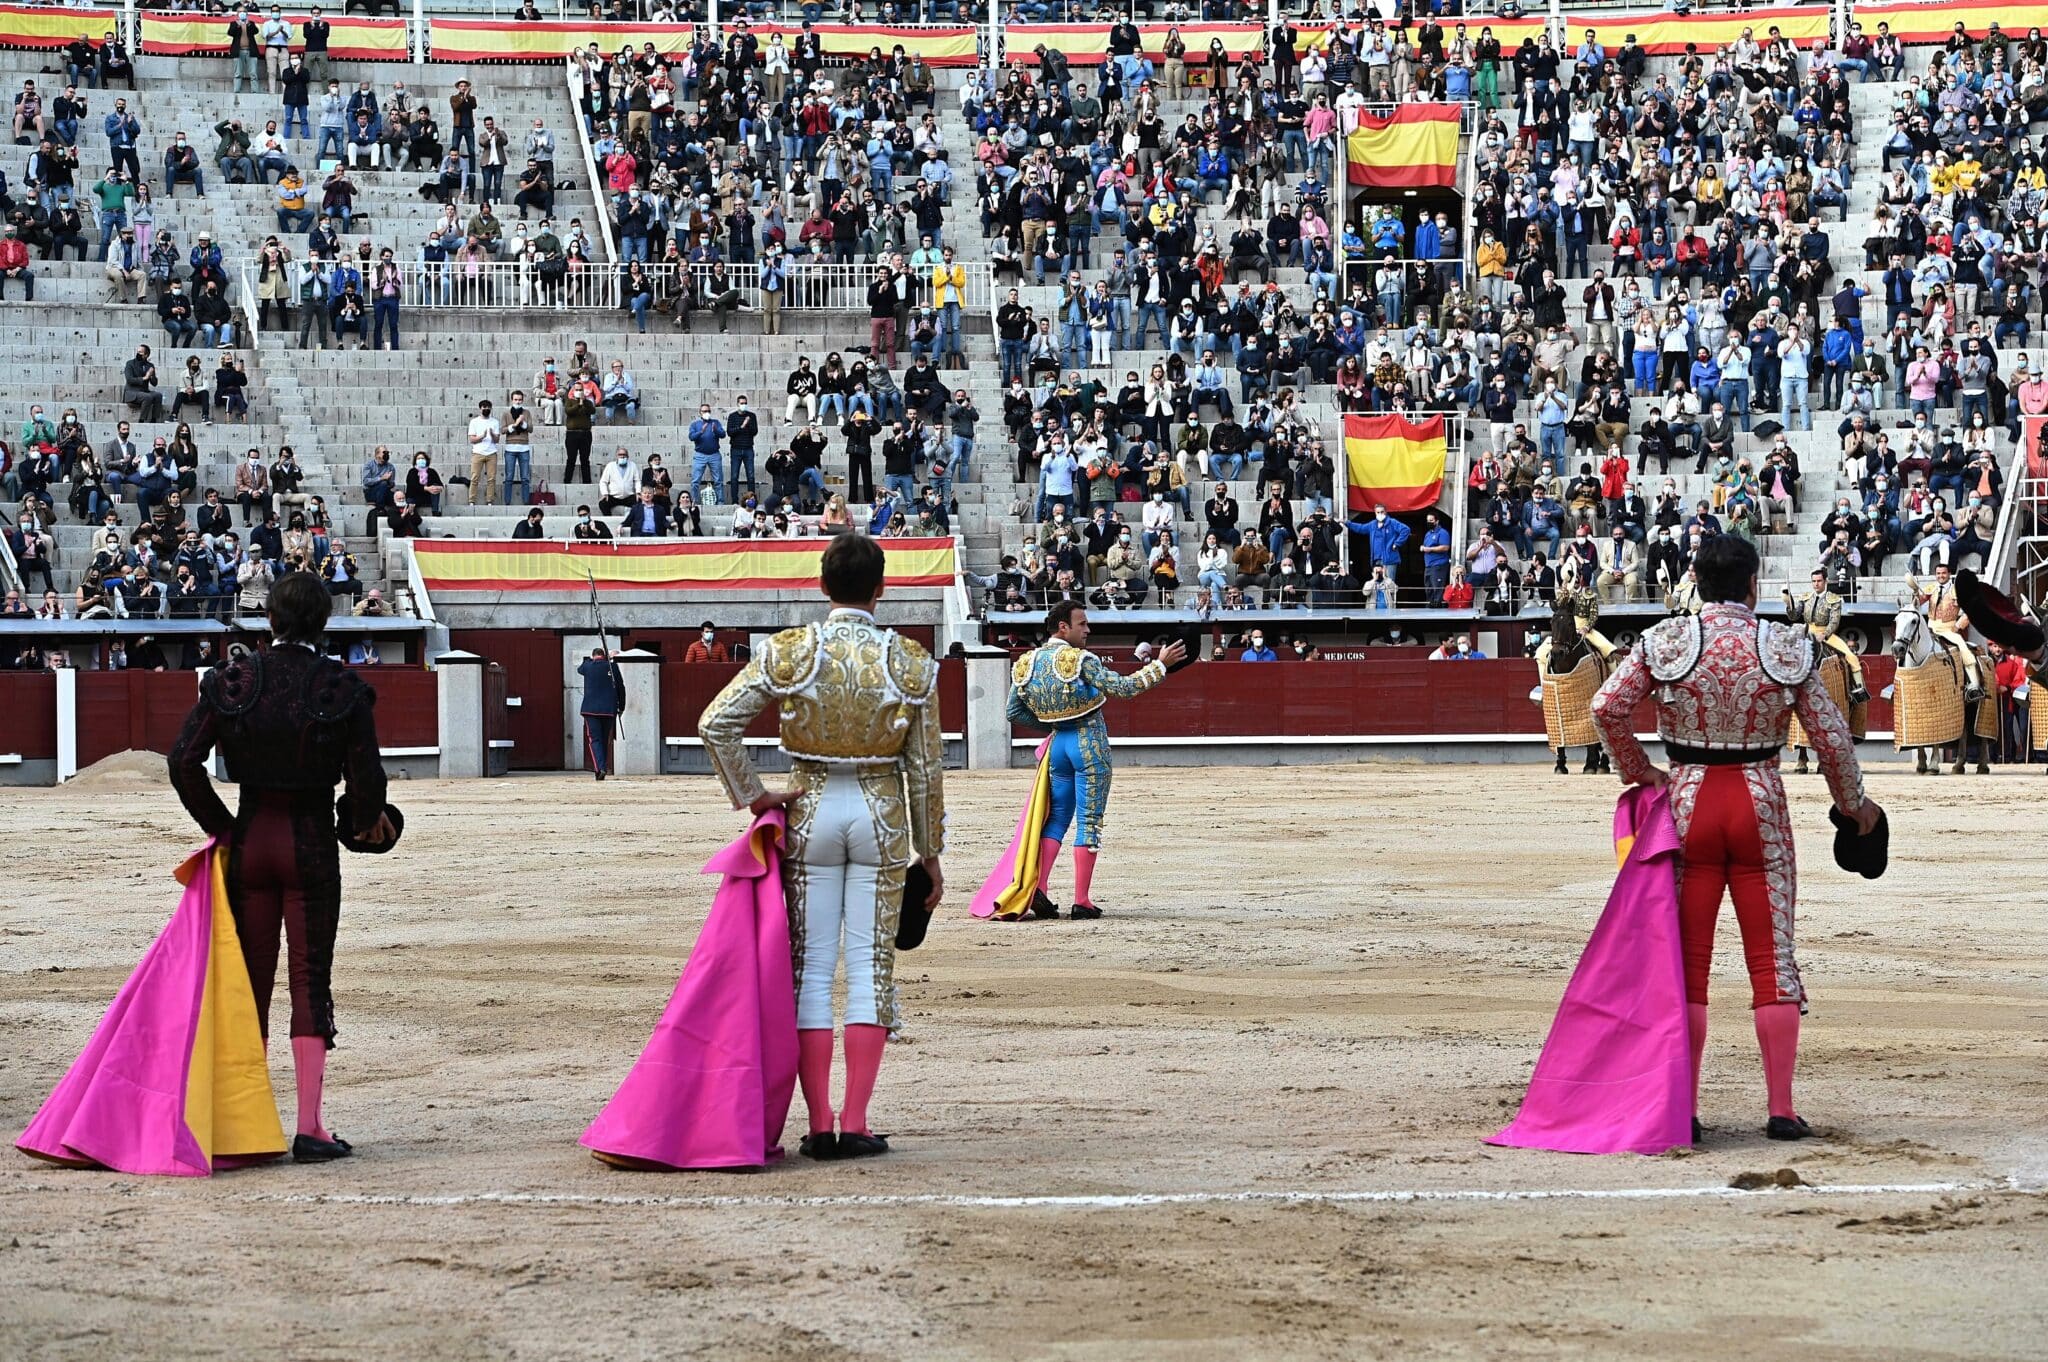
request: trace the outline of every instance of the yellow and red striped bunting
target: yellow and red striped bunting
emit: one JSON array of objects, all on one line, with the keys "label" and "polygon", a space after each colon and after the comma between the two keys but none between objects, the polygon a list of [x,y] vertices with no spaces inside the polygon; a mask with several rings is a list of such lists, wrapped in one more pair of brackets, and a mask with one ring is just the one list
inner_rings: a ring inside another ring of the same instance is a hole
[{"label": "yellow and red striped bunting", "polygon": [[[816,590],[820,558],[830,537],[789,540],[708,540],[612,541],[414,540],[412,552],[428,592],[556,592],[587,589],[593,581],[600,591],[675,591]],[[948,586],[956,579],[955,541],[948,538],[900,538],[880,540],[886,555],[885,585],[897,588]]]},{"label": "yellow and red striped bunting", "polygon": [[[229,51],[228,26],[231,20],[225,16],[144,13],[141,18],[143,53],[154,55],[224,55]],[[408,23],[401,19],[372,19],[338,16],[332,18],[327,56],[336,60],[405,61],[408,57]],[[304,52],[302,32],[306,14],[286,13],[293,32],[292,52]]]},{"label": "yellow and red striped bunting", "polygon": [[[594,43],[607,56],[629,46],[637,50],[650,43],[663,55],[676,55],[689,49],[695,32],[691,26],[573,21],[523,22],[438,18],[429,20],[432,61],[452,63],[493,61],[516,62],[558,61]],[[812,27],[828,60],[864,56],[877,47],[886,55],[901,46],[906,57],[922,55],[932,67],[972,66],[977,58],[977,30],[970,26],[938,28],[819,24]],[[764,45],[778,30],[792,47],[802,28],[761,22],[750,26],[751,33]]]},{"label": "yellow and red striped bunting", "polygon": [[97,44],[118,27],[119,12],[111,9],[75,9],[55,7],[0,6],[0,47],[23,49],[59,49],[82,37]]},{"label": "yellow and red striped bunting", "polygon": [[[1681,55],[1690,44],[1703,55],[1736,42],[1748,31],[1758,42],[1767,42],[1776,34],[1805,48],[1830,36],[1830,10],[1824,6],[1689,14],[1588,12],[1566,15],[1565,58],[1572,58],[1590,27],[1610,55],[1631,36],[1648,55]],[[1917,6],[1937,13],[1942,7]]]}]

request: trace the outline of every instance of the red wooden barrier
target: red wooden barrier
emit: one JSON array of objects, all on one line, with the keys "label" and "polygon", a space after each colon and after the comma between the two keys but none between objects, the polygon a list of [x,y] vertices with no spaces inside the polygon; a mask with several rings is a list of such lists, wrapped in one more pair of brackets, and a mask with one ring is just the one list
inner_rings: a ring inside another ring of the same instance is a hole
[{"label": "red wooden barrier", "polygon": [[450,647],[482,656],[503,667],[508,698],[517,697],[521,704],[508,710],[505,726],[513,745],[508,765],[513,769],[558,770],[563,767],[564,681],[561,637],[551,630],[523,629],[450,630]]},{"label": "red wooden barrier", "polygon": [[[698,737],[698,721],[707,705],[744,667],[739,663],[683,663],[679,661],[663,661],[659,667],[663,737]],[[747,736],[774,738],[778,731],[776,708],[771,705],[747,728]]]},{"label": "red wooden barrier", "polygon": [[440,744],[438,706],[438,680],[436,674],[423,668],[402,666],[365,666],[352,669],[377,693],[375,712],[380,746],[387,748],[437,748]]},{"label": "red wooden barrier", "polygon": [[938,690],[941,730],[946,733],[965,733],[967,724],[967,696],[966,661],[962,658],[941,658]]},{"label": "red wooden barrier", "polygon": [[510,722],[511,711],[507,704],[508,684],[505,668],[495,663],[487,663],[485,679],[485,736],[487,744],[510,741],[512,737]]},{"label": "red wooden barrier", "polygon": [[1453,663],[1400,658],[1359,662],[1207,662],[1183,671],[1137,701],[1109,703],[1104,714],[1112,737],[1294,737],[1407,736],[1542,732],[1541,710],[1527,696],[1538,680],[1534,662],[1522,659]]},{"label": "red wooden barrier", "polygon": [[[685,663],[665,661],[659,667],[664,736],[698,736],[698,720],[706,706],[743,667],[743,663]],[[966,660],[941,658],[938,688],[942,732],[964,733],[967,720]],[[771,705],[747,730],[748,736],[773,737],[777,735],[776,709]]]},{"label": "red wooden barrier", "polygon": [[0,673],[0,753],[19,754],[25,761],[54,760],[57,754],[56,709],[56,676],[49,672],[34,673]]},{"label": "red wooden barrier", "polygon": [[196,673],[185,671],[149,672],[127,670],[119,671],[82,671],[77,674],[77,760],[81,769],[120,751],[141,750],[167,754],[197,696]]},{"label": "red wooden barrier", "polygon": [[[1376,652],[1369,660],[1255,663],[1230,661],[1203,663],[1178,673],[1137,701],[1110,701],[1104,715],[1111,737],[1408,737],[1543,733],[1542,709],[1528,698],[1540,681],[1534,661],[1516,658],[1460,663],[1428,661],[1411,655],[1382,657]],[[1868,728],[1888,732],[1892,722],[1891,704],[1877,695],[1893,679],[1893,659],[1883,654],[1862,659],[1871,696]],[[1637,732],[1655,731],[1655,706],[1647,700],[1635,715]]]}]

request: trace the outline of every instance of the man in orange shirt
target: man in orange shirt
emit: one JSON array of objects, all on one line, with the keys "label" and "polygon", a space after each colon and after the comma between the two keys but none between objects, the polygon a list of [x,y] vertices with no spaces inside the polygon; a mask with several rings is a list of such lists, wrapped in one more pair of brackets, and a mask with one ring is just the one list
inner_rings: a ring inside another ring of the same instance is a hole
[{"label": "man in orange shirt", "polygon": [[701,637],[690,644],[683,658],[684,663],[716,662],[725,664],[731,661],[730,651],[724,643],[717,641],[714,623],[707,620],[701,625]]}]

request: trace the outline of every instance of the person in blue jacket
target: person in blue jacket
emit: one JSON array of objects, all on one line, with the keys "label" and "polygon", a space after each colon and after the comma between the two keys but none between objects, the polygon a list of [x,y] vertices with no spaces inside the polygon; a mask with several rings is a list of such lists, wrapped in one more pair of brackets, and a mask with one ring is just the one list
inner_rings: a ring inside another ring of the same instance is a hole
[{"label": "person in blue jacket", "polygon": [[1426,526],[1421,544],[1425,588],[1428,606],[1440,609],[1444,603],[1444,593],[1449,581],[1451,537],[1434,511],[1425,516]]},{"label": "person in blue jacket", "polygon": [[1821,354],[1823,365],[1823,391],[1821,401],[1823,409],[1838,409],[1843,402],[1845,381],[1854,361],[1856,353],[1854,334],[1846,328],[1843,317],[1836,316],[1823,336]]},{"label": "person in blue jacket", "polygon": [[583,694],[580,707],[585,737],[585,756],[597,782],[606,779],[612,768],[612,748],[618,716],[623,712],[625,701],[624,679],[621,670],[606,648],[600,645],[577,668],[583,684]]},{"label": "person in blue jacket", "polygon": [[1370,565],[1387,567],[1389,577],[1395,576],[1401,559],[1401,550],[1411,536],[1411,530],[1405,523],[1389,515],[1384,504],[1375,504],[1373,520],[1363,522],[1346,521],[1347,528],[1352,532],[1366,536],[1370,546]]}]

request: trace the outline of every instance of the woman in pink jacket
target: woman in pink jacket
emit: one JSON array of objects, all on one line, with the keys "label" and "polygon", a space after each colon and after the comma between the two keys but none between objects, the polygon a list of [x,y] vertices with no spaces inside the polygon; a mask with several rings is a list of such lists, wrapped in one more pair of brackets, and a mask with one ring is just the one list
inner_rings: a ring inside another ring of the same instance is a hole
[{"label": "woman in pink jacket", "polygon": [[1934,418],[1936,396],[1940,375],[1940,364],[1932,358],[1927,346],[1917,346],[1914,358],[1906,370],[1906,383],[1911,411],[1915,414],[1925,413],[1931,422]]}]

